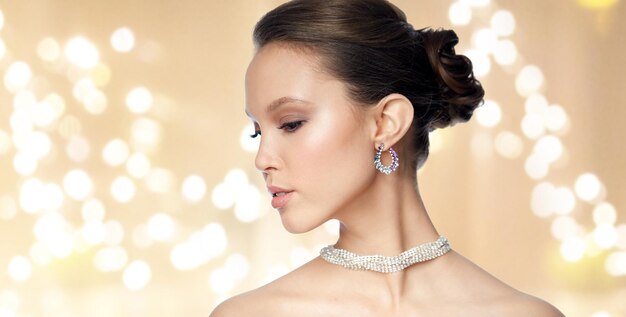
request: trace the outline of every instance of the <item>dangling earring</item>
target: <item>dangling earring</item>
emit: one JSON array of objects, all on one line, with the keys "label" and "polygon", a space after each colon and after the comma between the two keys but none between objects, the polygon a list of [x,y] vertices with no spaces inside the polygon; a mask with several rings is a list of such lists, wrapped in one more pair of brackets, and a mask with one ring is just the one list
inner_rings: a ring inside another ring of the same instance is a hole
[{"label": "dangling earring", "polygon": [[392,161],[390,165],[388,166],[383,165],[381,161],[382,149],[384,148],[384,144],[381,144],[378,148],[378,149],[375,155],[374,162],[376,169],[385,174],[388,175],[397,169],[399,165],[399,160],[396,152],[390,147],[388,151],[389,151],[392,157]]}]

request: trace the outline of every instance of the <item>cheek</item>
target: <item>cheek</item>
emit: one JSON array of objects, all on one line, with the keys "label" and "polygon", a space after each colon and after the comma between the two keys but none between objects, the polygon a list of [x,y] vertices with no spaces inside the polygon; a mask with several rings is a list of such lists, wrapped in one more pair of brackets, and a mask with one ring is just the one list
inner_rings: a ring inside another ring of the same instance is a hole
[{"label": "cheek", "polygon": [[295,153],[294,159],[297,165],[296,177],[303,176],[297,182],[305,190],[304,194],[325,210],[336,208],[345,200],[353,196],[372,176],[375,169],[373,163],[373,148],[366,136],[356,123],[352,117],[344,116],[339,118],[335,115],[320,120],[310,127],[304,140],[300,144],[298,153]]}]

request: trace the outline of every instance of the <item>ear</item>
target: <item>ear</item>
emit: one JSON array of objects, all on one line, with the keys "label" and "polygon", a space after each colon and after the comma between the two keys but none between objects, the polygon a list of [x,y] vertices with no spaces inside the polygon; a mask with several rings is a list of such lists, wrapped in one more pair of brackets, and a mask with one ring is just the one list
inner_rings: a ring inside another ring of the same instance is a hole
[{"label": "ear", "polygon": [[387,96],[380,100],[371,113],[375,123],[372,128],[374,144],[375,149],[383,142],[385,146],[383,151],[400,141],[410,128],[413,121],[414,110],[411,102],[403,95],[395,93]]}]

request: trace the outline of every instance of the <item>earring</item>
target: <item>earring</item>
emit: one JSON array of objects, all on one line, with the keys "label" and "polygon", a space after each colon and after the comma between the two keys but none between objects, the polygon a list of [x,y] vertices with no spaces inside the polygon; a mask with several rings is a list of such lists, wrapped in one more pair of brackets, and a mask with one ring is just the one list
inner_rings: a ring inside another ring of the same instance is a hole
[{"label": "earring", "polygon": [[389,151],[392,157],[392,161],[390,165],[388,166],[383,165],[381,161],[382,149],[384,148],[384,144],[381,144],[378,148],[374,160],[374,162],[376,169],[385,174],[388,175],[397,169],[399,165],[399,160],[396,152],[390,147],[388,151]]}]

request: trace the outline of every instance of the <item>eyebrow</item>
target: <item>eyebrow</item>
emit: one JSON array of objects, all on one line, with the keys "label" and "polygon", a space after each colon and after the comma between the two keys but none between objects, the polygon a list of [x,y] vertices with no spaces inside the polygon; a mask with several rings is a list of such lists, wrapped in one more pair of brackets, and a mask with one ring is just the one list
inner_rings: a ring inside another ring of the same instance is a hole
[{"label": "eyebrow", "polygon": [[[292,103],[309,104],[309,102],[304,100],[299,99],[292,97],[285,96],[277,99],[270,103],[266,110],[267,115],[268,114],[274,111],[282,106],[286,104]],[[246,109],[245,112],[248,117],[252,117],[251,116]]]}]

